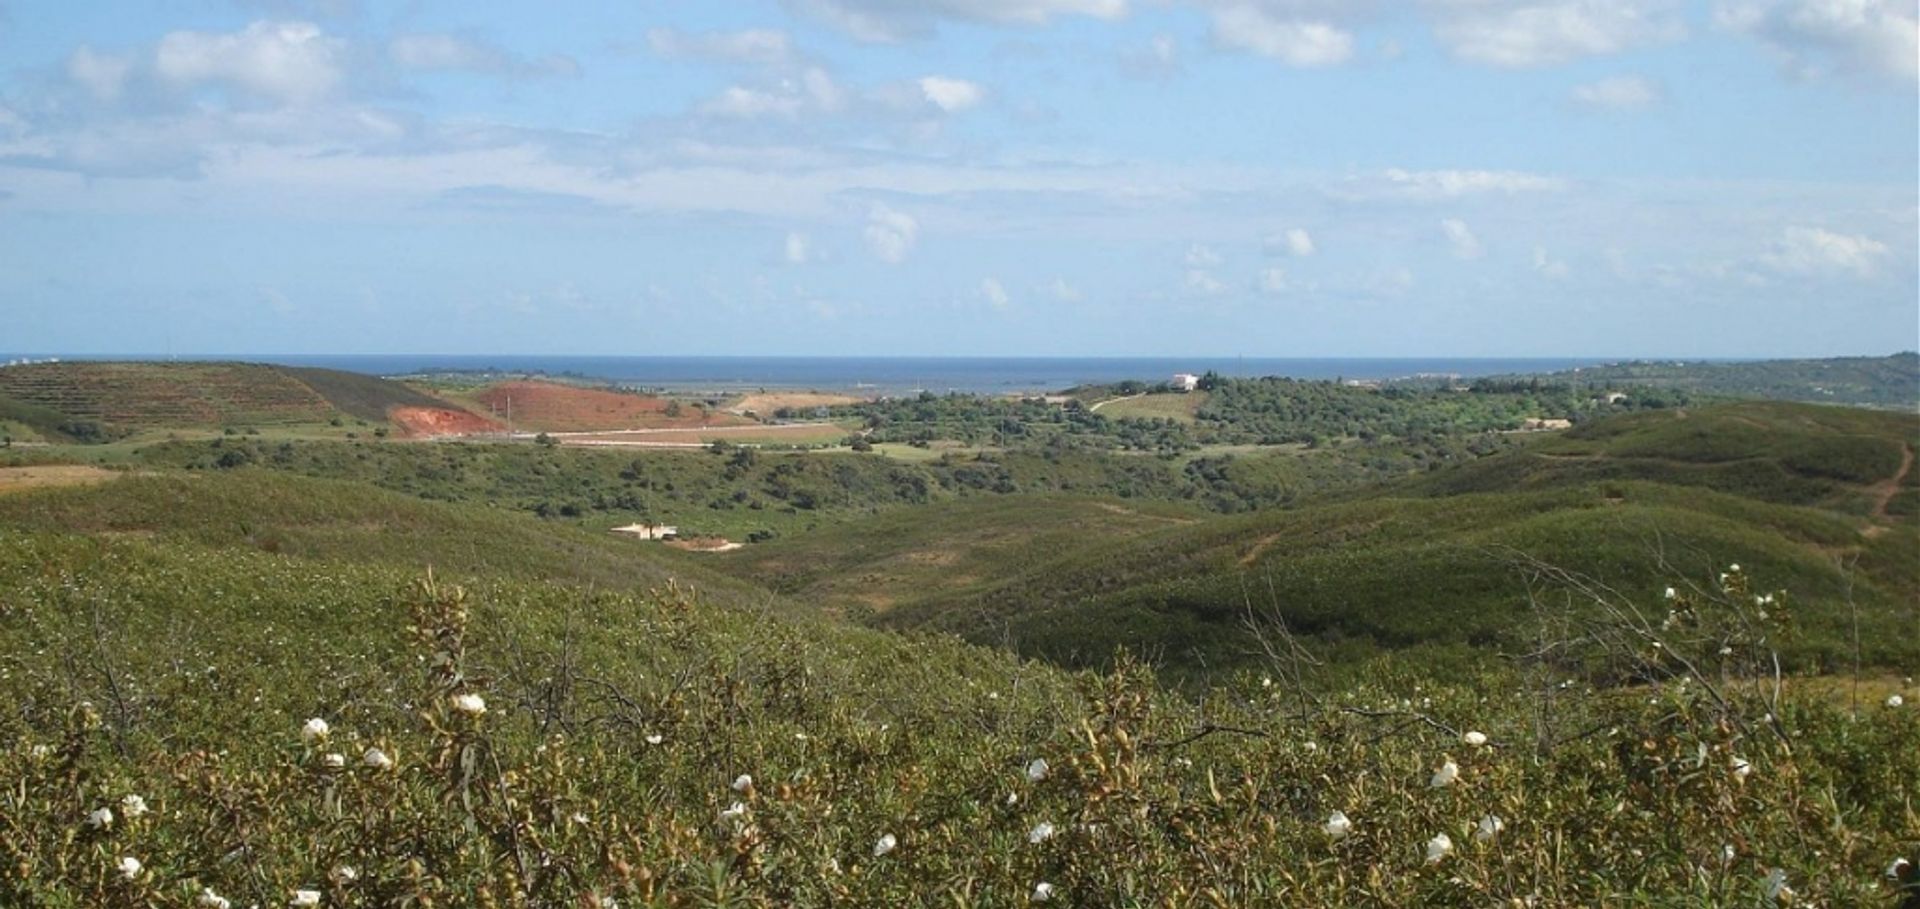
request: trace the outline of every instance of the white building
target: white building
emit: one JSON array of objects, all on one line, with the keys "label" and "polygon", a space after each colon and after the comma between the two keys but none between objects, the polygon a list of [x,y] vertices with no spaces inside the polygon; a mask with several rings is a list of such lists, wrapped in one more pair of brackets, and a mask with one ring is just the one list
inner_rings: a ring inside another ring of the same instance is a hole
[{"label": "white building", "polygon": [[1197,389],[1200,378],[1196,374],[1181,373],[1173,375],[1171,383],[1172,387],[1183,392],[1190,392]]},{"label": "white building", "polygon": [[610,532],[626,535],[630,535],[643,540],[661,540],[678,536],[677,526],[654,524],[636,524],[612,528]]}]

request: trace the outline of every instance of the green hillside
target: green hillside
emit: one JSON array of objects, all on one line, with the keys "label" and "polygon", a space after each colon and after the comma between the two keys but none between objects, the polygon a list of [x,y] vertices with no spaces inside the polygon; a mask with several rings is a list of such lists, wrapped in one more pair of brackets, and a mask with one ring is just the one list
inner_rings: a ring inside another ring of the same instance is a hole
[{"label": "green hillside", "polygon": [[[1852,596],[1863,635],[1862,658],[1879,665],[1911,665],[1917,642],[1908,634],[1920,596],[1920,536],[1911,507],[1914,471],[1893,484],[1920,420],[1893,414],[1780,404],[1736,404],[1677,413],[1640,414],[1604,421],[1535,445],[1328,503],[1121,534],[1046,538],[997,571],[968,569],[958,583],[916,583],[875,617],[885,627],[941,629],[1073,665],[1101,663],[1118,644],[1159,654],[1185,672],[1243,664],[1254,652],[1243,627],[1249,614],[1283,616],[1290,627],[1351,655],[1429,645],[1517,648],[1531,630],[1525,583],[1539,561],[1645,596],[1676,574],[1708,587],[1729,561],[1762,570],[1807,607],[1788,652],[1802,669],[1832,669],[1852,660]],[[886,565],[896,552],[940,549],[943,523],[899,521],[869,562],[869,530],[840,527],[735,560],[751,574],[783,561],[832,565],[829,599],[861,596],[853,579],[893,577]]]}]

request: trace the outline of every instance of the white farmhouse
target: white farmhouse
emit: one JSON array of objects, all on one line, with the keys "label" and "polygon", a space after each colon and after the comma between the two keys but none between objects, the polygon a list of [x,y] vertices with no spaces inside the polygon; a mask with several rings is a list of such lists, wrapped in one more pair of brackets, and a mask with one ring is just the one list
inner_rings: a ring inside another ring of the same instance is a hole
[{"label": "white farmhouse", "polygon": [[635,537],[642,540],[663,540],[680,535],[677,528],[671,525],[638,523],[612,528],[611,532]]},{"label": "white farmhouse", "polygon": [[1172,387],[1183,392],[1190,392],[1197,389],[1200,379],[1198,375],[1187,373],[1178,373],[1173,376],[1171,382]]}]

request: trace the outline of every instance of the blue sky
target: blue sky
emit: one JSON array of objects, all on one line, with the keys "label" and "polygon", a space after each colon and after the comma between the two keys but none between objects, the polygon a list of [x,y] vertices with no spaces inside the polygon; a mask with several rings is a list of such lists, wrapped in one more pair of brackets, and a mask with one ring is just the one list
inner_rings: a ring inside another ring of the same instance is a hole
[{"label": "blue sky", "polygon": [[1883,353],[1920,346],[1920,146],[1913,0],[680,0],[505,5],[427,0],[163,0],[135,3],[0,0],[0,351],[79,353],[418,353],[1417,356],[1784,356]]}]

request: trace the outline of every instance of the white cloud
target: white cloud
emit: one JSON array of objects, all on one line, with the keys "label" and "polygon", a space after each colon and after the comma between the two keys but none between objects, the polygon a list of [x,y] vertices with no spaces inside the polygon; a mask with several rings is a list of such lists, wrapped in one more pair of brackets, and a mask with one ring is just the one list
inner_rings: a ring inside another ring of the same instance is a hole
[{"label": "white cloud", "polygon": [[1289,285],[1287,275],[1283,268],[1271,267],[1261,271],[1259,277],[1259,286],[1262,292],[1277,295],[1285,292]]},{"label": "white cloud", "polygon": [[1202,296],[1214,296],[1224,293],[1228,287],[1216,277],[1208,269],[1198,268],[1188,270],[1185,279],[1185,286],[1189,291]]},{"label": "white cloud", "polygon": [[1186,253],[1183,261],[1189,268],[1204,269],[1218,266],[1224,261],[1223,257],[1216,251],[1210,247],[1202,244],[1193,244]]},{"label": "white cloud", "polygon": [[69,57],[67,68],[68,76],[83,86],[96,98],[103,101],[113,101],[119,97],[132,66],[132,60],[121,56],[94,52],[89,46],[83,45]]},{"label": "white cloud", "polygon": [[1452,249],[1452,254],[1457,258],[1465,260],[1477,259],[1483,256],[1485,251],[1483,245],[1464,222],[1458,219],[1446,219],[1440,222],[1440,226]]},{"label": "white cloud", "polygon": [[1790,227],[1784,230],[1771,249],[1759,259],[1763,265],[1779,272],[1804,275],[1838,272],[1849,272],[1862,277],[1872,274],[1881,258],[1890,252],[1885,244],[1865,236],[1841,234],[1821,228]]},{"label": "white cloud", "polygon": [[754,118],[768,116],[792,118],[804,113],[831,113],[841,111],[846,105],[846,93],[824,70],[817,67],[809,67],[800,73],[797,78],[786,78],[765,87],[732,86],[702,104],[698,111],[707,115],[732,118]]},{"label": "white cloud", "polygon": [[796,265],[804,264],[812,260],[813,254],[810,238],[806,234],[798,232],[789,232],[786,236],[784,244],[784,257],[786,262]]},{"label": "white cloud", "polygon": [[250,93],[290,103],[314,102],[330,93],[340,81],[344,42],[326,35],[317,25],[305,22],[258,22],[236,33],[171,32],[161,39],[155,53],[155,70],[163,79],[185,87],[206,83],[225,83]]},{"label": "white cloud", "polygon": [[1615,76],[1576,86],[1570,92],[1571,99],[1579,105],[1593,109],[1616,110],[1631,110],[1649,107],[1663,100],[1664,91],[1657,81],[1641,76]]},{"label": "white cloud", "polygon": [[1877,74],[1903,80],[1920,79],[1920,17],[1912,0],[1723,0],[1715,7],[1715,22],[1722,28],[1752,35],[1781,56],[1798,75],[1817,77],[1836,70]]},{"label": "white cloud", "polygon": [[502,48],[483,42],[446,33],[422,33],[397,36],[388,45],[389,56],[397,65],[409,69],[427,71],[465,71],[519,76],[578,75],[578,63],[565,55],[552,55],[536,61],[524,60]]},{"label": "white cloud", "polygon": [[1211,34],[1215,43],[1223,47],[1252,52],[1278,60],[1290,66],[1305,68],[1331,66],[1346,62],[1353,56],[1354,42],[1352,33],[1324,19],[1302,16],[1296,12],[1257,2],[1234,2],[1213,10]]},{"label": "white cloud", "polygon": [[863,233],[870,251],[882,261],[893,264],[901,263],[916,244],[919,229],[917,221],[907,214],[894,210],[883,204],[876,203],[870,210],[868,224]]},{"label": "white cloud", "polygon": [[1435,35],[1452,54],[1464,60],[1498,67],[1521,68],[1560,64],[1586,57],[1611,54],[1681,39],[1687,33],[1677,0],[1424,0],[1436,18]]},{"label": "white cloud", "polygon": [[[1565,181],[1559,178],[1521,172],[1470,170],[1408,171],[1395,168],[1383,172],[1385,194],[1414,199],[1447,199],[1485,193],[1498,193],[1510,195],[1529,192],[1557,191],[1565,188]],[[1358,188],[1361,195],[1369,194],[1363,182]]]},{"label": "white cloud", "polygon": [[1084,299],[1083,294],[1079,288],[1065,279],[1057,276],[1046,288],[1047,292],[1054,298],[1062,302],[1078,302]]},{"label": "white cloud", "polygon": [[1287,255],[1298,258],[1310,257],[1316,254],[1317,248],[1314,239],[1305,228],[1291,228],[1281,233],[1268,236],[1263,240],[1263,249],[1270,255]]},{"label": "white cloud", "polygon": [[927,76],[918,80],[918,84],[925,99],[945,112],[954,113],[976,106],[983,100],[985,93],[981,86],[970,81],[940,76]]},{"label": "white cloud", "polygon": [[1011,301],[1009,295],[1000,281],[992,277],[987,277],[981,281],[981,294],[991,307],[998,309],[1004,309],[1008,307]]},{"label": "white cloud", "polygon": [[1535,247],[1533,254],[1533,266],[1536,272],[1549,279],[1558,280],[1568,277],[1569,269],[1565,262],[1552,258],[1544,247]]},{"label": "white cloud", "polygon": [[1081,15],[1104,19],[1117,19],[1128,13],[1128,0],[910,0],[784,0],[787,6],[798,8],[834,24],[862,41],[893,42],[927,34],[942,20],[1009,25],[1041,26],[1060,16]]},{"label": "white cloud", "polygon": [[656,54],[663,57],[686,59],[708,59],[742,63],[775,64],[786,62],[794,56],[791,39],[786,32],[774,29],[754,29],[693,33],[670,28],[654,28],[647,32],[648,47]]}]

